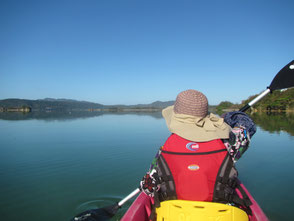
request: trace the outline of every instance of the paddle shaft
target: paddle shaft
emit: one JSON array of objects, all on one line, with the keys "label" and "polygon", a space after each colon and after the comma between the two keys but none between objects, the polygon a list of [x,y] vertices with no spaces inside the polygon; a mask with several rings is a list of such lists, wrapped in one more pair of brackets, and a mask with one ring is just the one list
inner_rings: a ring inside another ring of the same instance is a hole
[{"label": "paddle shaft", "polygon": [[244,112],[251,107],[256,103],[259,101],[269,93],[272,91],[268,88],[251,101],[239,110],[239,111]]},{"label": "paddle shaft", "polygon": [[140,192],[140,189],[138,188],[136,189],[123,199],[122,200],[118,202],[118,206],[120,207],[126,202],[130,199],[132,198]]}]

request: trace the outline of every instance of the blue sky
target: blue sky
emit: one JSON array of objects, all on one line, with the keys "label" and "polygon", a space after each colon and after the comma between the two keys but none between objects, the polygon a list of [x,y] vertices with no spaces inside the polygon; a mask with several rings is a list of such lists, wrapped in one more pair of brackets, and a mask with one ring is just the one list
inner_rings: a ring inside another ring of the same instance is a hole
[{"label": "blue sky", "polygon": [[275,75],[282,67],[294,59],[294,1],[249,0],[219,1],[211,1],[183,0],[179,1],[165,0],[70,0],[46,1],[0,0],[0,99],[15,98],[33,99],[52,98],[65,98],[90,101],[106,104],[126,104],[149,103],[158,100],[164,101],[173,100],[179,92],[188,89],[201,90],[208,98],[210,104],[216,104],[224,100],[239,102],[249,96],[260,92],[268,86]]}]

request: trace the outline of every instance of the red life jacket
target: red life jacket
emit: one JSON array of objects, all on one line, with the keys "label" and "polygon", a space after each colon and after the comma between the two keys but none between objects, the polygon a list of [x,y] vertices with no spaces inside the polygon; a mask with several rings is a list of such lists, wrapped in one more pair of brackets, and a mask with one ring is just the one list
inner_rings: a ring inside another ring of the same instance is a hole
[{"label": "red life jacket", "polygon": [[161,152],[172,174],[176,191],[177,199],[187,200],[208,201],[212,201],[215,184],[218,172],[227,153],[226,147],[220,139],[214,140],[207,142],[193,142],[185,139],[173,133],[167,140],[164,145]]},{"label": "red life jacket", "polygon": [[[155,206],[159,207],[161,201],[179,199],[197,201],[210,201],[224,203],[229,203],[237,206],[243,209],[250,215],[250,209],[251,201],[245,192],[241,187],[237,177],[238,174],[233,162],[224,145],[222,140],[218,139],[206,142],[193,142],[185,139],[173,133],[167,140],[158,155],[156,169],[160,186],[160,190],[154,194]],[[238,194],[236,190],[242,195]]]}]

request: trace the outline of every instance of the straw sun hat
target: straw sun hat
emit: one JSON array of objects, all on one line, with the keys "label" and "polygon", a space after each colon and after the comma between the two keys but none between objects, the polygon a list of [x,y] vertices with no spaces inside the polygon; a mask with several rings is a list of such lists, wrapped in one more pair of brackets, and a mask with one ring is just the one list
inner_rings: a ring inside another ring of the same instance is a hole
[{"label": "straw sun hat", "polygon": [[162,114],[166,121],[167,126],[170,132],[174,133],[188,140],[199,142],[203,142],[212,140],[217,139],[224,139],[229,138],[230,127],[224,122],[223,118],[220,118],[212,113],[208,113],[208,101],[205,95],[198,91],[194,90],[187,90],[178,94],[174,105],[163,109]]}]

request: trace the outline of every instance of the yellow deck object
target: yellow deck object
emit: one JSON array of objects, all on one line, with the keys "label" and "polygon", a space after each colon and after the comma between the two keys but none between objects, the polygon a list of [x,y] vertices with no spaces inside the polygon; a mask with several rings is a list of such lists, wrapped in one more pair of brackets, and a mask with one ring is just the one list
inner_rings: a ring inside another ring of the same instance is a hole
[{"label": "yellow deck object", "polygon": [[161,207],[156,209],[157,221],[192,221],[196,220],[203,221],[248,221],[249,219],[247,214],[242,210],[236,207],[219,203],[207,202],[194,201],[176,200],[172,200],[166,201],[160,203]]}]

